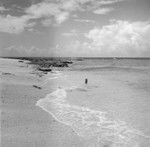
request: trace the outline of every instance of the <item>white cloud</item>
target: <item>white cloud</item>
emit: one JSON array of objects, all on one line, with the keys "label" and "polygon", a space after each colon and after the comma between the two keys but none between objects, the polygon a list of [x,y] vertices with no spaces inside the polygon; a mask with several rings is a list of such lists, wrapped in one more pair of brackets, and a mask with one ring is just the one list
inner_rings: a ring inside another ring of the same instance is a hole
[{"label": "white cloud", "polygon": [[52,54],[48,53],[48,51],[49,50],[45,49],[38,48],[34,46],[29,47],[17,46],[10,46],[6,48],[2,48],[0,51],[1,56],[15,56],[13,57],[20,56],[29,56],[33,57],[42,56],[49,56]]},{"label": "white cloud", "polygon": [[95,23],[95,21],[94,20],[84,19],[79,19],[75,18],[77,19],[73,19],[74,21],[84,23]]},{"label": "white cloud", "polygon": [[100,0],[59,0],[55,2],[55,3],[51,1],[43,1],[37,4],[35,4],[26,9],[26,13],[36,19],[36,18],[40,18],[42,17],[47,18],[51,17],[55,18],[56,22],[59,24],[63,22],[68,19],[71,13],[77,11],[83,11],[87,10],[93,12],[94,10],[96,14],[97,13],[105,14],[108,12],[112,11],[112,8],[101,8],[100,6],[105,4],[105,5],[118,2],[118,1],[122,1],[120,0]]},{"label": "white cloud", "polygon": [[85,50],[86,49],[82,47],[82,43],[78,40],[73,40],[70,42],[67,43],[69,44],[61,45],[57,46],[57,47],[54,51],[54,55],[57,56],[68,56],[69,54],[70,58],[72,56],[76,56],[77,57],[78,56],[82,56],[84,52],[84,56],[86,52]]},{"label": "white cloud", "polygon": [[92,12],[96,14],[102,14],[100,15],[106,14],[114,10],[113,8],[99,8],[101,9],[97,9]]},{"label": "white cloud", "polygon": [[64,0],[66,1],[61,0],[62,4],[61,8],[62,6],[62,10],[63,9],[67,11],[74,11],[78,9],[80,9],[78,2],[75,0]]},{"label": "white cloud", "polygon": [[[109,8],[101,8],[100,6],[105,4],[105,6],[108,4],[115,3],[122,0],[119,0],[73,0],[61,0],[55,1],[49,0],[45,1],[47,0],[34,4],[29,7],[25,9],[25,14],[21,16],[1,15],[0,16],[0,30],[1,32],[14,33],[19,33],[23,32],[25,28],[32,27],[36,24],[34,23],[29,23],[30,19],[31,20],[35,22],[36,18],[37,19],[43,18],[42,19],[41,25],[42,23],[44,26],[48,26],[52,22],[49,20],[54,19],[58,25],[59,24],[60,24],[67,20],[73,12],[78,11],[89,11],[93,12],[97,14],[105,14],[113,10]],[[94,22],[91,20],[82,20],[81,18],[80,22]],[[3,7],[0,7],[0,11],[4,11],[7,10]],[[43,20],[44,18],[45,20],[45,21]]]},{"label": "white cloud", "polygon": [[125,21],[113,21],[110,25],[104,26],[101,28],[95,28],[89,31],[89,33],[85,35],[91,42],[89,44],[93,50],[93,52],[99,53],[99,55],[105,54],[107,57],[107,55],[111,56],[115,55],[124,56],[137,56],[146,51],[149,50],[150,46],[150,26],[149,22],[132,22],[132,23]]},{"label": "white cloud", "polygon": [[98,2],[100,3],[98,4],[103,5],[107,5],[119,2],[124,1],[122,0],[103,0]]},{"label": "white cloud", "polygon": [[57,23],[60,24],[66,20],[68,19],[69,15],[69,13],[67,12],[62,12],[58,14],[55,16],[55,18]]},{"label": "white cloud", "polygon": [[52,22],[51,19],[46,19],[41,22],[43,26],[48,27],[46,26],[50,26]]},{"label": "white cloud", "polygon": [[43,18],[41,17],[48,19],[46,18],[52,19],[50,18],[55,18],[56,22],[59,24],[63,22],[67,19],[68,19],[69,15],[69,12],[68,11],[64,11],[62,8],[62,5],[54,3],[42,2],[41,3],[35,4],[30,7],[26,9],[26,12],[27,14],[33,16],[31,17],[35,19],[38,18]]},{"label": "white cloud", "polygon": [[[148,22],[139,22],[117,21],[113,20],[109,25],[104,26],[101,28],[96,27],[90,30],[85,36],[88,39],[82,40],[77,40],[77,38],[71,39],[70,40],[67,44],[63,44],[63,45],[56,49],[57,55],[61,55],[63,56],[67,55],[72,56],[84,56],[99,57],[103,56],[107,57],[108,56],[110,57],[115,56],[130,57],[145,56],[149,56],[150,52],[150,23]],[[71,35],[78,34],[75,30],[70,32],[63,35],[65,35],[70,37]]]},{"label": "white cloud", "polygon": [[25,12],[29,15],[30,15],[34,18],[38,18],[45,17],[54,16],[60,13],[61,12],[59,8],[59,5],[58,4],[43,2],[40,3],[32,5],[28,8],[27,8]]},{"label": "white cloud", "polygon": [[[150,54],[150,22],[139,22],[117,21],[113,20],[109,25],[104,26],[101,28],[96,27],[90,30],[85,36],[86,39],[83,40],[79,38],[70,39],[66,44],[63,43],[56,47],[53,51],[55,55],[64,56],[68,55],[71,56],[124,56],[129,57],[129,56],[133,57],[140,56],[146,56]],[[36,56],[40,55],[47,56],[51,54],[46,50],[41,49],[34,47],[29,48],[31,49],[22,48],[24,49],[13,47],[8,48],[10,49],[5,49],[3,54],[6,55],[9,53],[11,55],[19,55]],[[62,34],[64,36],[79,36],[77,30],[71,30],[70,32]],[[76,40],[79,39],[81,40]]]},{"label": "white cloud", "polygon": [[[54,3],[42,2],[41,3],[35,4],[30,7],[26,9],[26,13],[29,15],[31,15],[33,19],[42,18],[42,17],[45,18],[47,19],[45,20],[55,18],[56,22],[59,24],[63,22],[67,19],[68,19],[69,15],[69,12],[68,11],[64,11],[62,8],[62,5]],[[45,27],[45,23],[48,23],[47,22],[46,20],[46,22],[43,21],[44,23],[43,23]]]},{"label": "white cloud", "polygon": [[5,7],[1,6],[0,7],[0,12],[7,11],[7,9]]},{"label": "white cloud", "polygon": [[78,34],[76,30],[72,30],[69,32],[63,33],[62,36],[70,37],[77,36],[78,36],[79,32]]},{"label": "white cloud", "polygon": [[35,25],[35,23],[30,23],[27,21],[31,18],[27,16],[17,17],[16,17],[8,15],[7,16],[3,17],[5,16],[0,16],[0,31],[2,32],[13,33],[17,33],[15,34],[22,32],[25,28],[29,28]]}]

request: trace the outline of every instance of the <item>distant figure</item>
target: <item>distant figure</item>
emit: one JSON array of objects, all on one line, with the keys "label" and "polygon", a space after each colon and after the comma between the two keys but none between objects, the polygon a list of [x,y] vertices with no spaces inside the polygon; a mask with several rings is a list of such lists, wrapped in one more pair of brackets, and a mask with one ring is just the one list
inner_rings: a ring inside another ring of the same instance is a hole
[{"label": "distant figure", "polygon": [[88,83],[88,79],[86,78],[85,80],[85,84],[87,84]]}]

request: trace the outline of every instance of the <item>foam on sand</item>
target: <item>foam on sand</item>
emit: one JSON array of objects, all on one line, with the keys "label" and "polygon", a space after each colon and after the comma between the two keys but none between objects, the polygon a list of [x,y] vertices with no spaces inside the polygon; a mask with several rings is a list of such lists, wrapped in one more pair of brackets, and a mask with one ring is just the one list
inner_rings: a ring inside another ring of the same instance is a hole
[{"label": "foam on sand", "polygon": [[128,126],[125,122],[113,120],[109,118],[108,114],[106,112],[96,111],[85,107],[81,107],[74,105],[68,104],[70,103],[66,100],[67,96],[67,93],[65,89],[60,89],[60,88],[50,94],[49,94],[43,99],[41,99],[35,104],[52,115],[59,122],[69,126],[80,136],[84,137],[85,138],[96,138],[98,143],[110,142],[113,147],[115,146],[120,147],[135,147],[140,146],[140,139],[150,139],[149,137],[144,135],[143,133]]}]

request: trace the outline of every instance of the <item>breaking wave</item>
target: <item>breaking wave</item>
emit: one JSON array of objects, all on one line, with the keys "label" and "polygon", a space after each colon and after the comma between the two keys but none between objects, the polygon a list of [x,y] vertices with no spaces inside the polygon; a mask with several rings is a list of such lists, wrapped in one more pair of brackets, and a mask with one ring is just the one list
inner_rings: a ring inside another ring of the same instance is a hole
[{"label": "breaking wave", "polygon": [[[66,100],[67,96],[67,92],[65,92],[69,89],[60,89],[60,88],[55,91],[47,95],[44,99],[40,99],[36,104],[38,106],[49,113],[59,122],[69,126],[80,136],[86,138],[95,138],[97,139],[97,143],[111,143],[110,147],[111,146],[120,147],[139,147],[140,145],[140,140],[141,138],[148,139],[150,138],[141,132],[128,126],[125,122],[113,120],[109,118],[107,112],[96,111],[85,107],[81,107],[74,105],[68,104],[70,103]],[[70,89],[75,89],[76,87],[72,88]]]}]

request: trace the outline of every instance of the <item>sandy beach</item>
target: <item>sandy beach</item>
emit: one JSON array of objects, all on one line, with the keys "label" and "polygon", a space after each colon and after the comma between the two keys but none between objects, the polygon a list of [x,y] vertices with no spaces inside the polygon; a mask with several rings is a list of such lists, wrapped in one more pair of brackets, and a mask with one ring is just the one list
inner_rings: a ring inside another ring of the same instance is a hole
[{"label": "sandy beach", "polygon": [[[150,71],[148,68],[145,70],[137,68],[130,69],[125,67],[120,69],[105,67],[92,69],[89,67],[83,68],[79,66],[85,63],[83,62],[78,62],[72,65],[69,70],[55,71],[41,77],[36,72],[33,66],[23,63],[19,63],[18,60],[8,59],[0,59],[1,69],[1,108],[2,106],[1,121],[2,137],[1,141],[2,147],[26,147],[30,146],[35,147],[87,147],[99,146],[102,147],[107,146],[114,147],[134,147],[138,146],[143,147],[149,147],[150,125],[150,118],[149,97],[150,93],[149,88],[149,79]],[[84,85],[84,78],[88,78],[88,84]],[[39,86],[43,89],[34,88],[33,85]],[[88,66],[89,62],[85,62]]]},{"label": "sandy beach", "polygon": [[1,117],[1,147],[41,147],[70,146],[78,146],[80,143],[82,147],[82,141],[71,129],[66,126],[61,124],[53,119],[54,118],[40,108],[35,105],[38,100],[45,97],[45,95],[51,91],[50,87],[44,90],[44,88],[39,90],[31,85],[41,85],[44,80],[36,75],[38,74],[33,74],[34,71],[32,67],[28,66],[24,63],[19,63],[18,60],[6,59],[0,59],[1,69],[0,68],[1,76]]}]

